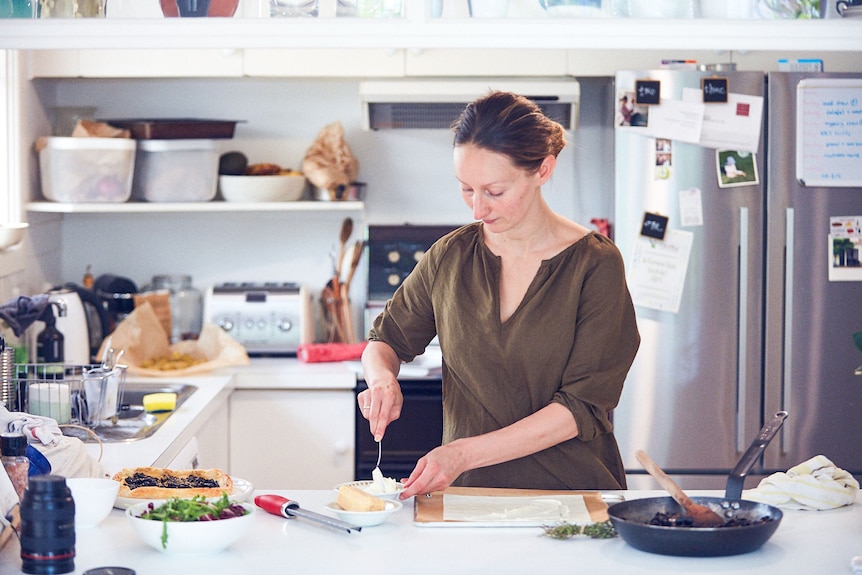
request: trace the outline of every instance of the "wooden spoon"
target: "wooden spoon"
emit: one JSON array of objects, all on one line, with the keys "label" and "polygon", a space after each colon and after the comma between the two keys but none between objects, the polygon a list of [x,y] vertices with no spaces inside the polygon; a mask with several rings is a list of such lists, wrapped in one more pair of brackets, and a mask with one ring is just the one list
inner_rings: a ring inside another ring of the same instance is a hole
[{"label": "wooden spoon", "polygon": [[348,217],[343,220],[340,232],[340,242],[338,256],[335,265],[334,281],[333,288],[336,298],[341,298],[341,293],[340,288],[342,267],[345,254],[346,245],[353,231],[353,219]]},{"label": "wooden spoon", "polygon": [[722,517],[705,505],[694,503],[674,481],[653,461],[645,451],[639,449],[635,455],[644,468],[672,497],[685,511],[687,515],[691,517],[695,527],[722,527],[726,522]]},{"label": "wooden spoon", "polygon": [[347,279],[341,284],[341,301],[343,317],[343,322],[346,339],[346,343],[355,343],[354,328],[350,304],[350,298],[349,294],[352,281],[364,249],[364,241],[358,239],[353,245],[350,259],[351,261],[347,274]]}]

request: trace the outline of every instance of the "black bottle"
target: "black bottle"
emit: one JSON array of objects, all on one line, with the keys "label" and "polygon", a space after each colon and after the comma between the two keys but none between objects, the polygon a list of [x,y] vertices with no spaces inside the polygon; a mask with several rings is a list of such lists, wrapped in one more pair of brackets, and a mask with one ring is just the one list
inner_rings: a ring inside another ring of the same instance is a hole
[{"label": "black bottle", "polygon": [[31,477],[21,503],[21,527],[20,536],[22,567],[24,573],[40,575],[50,575],[74,572],[75,544],[75,528],[74,524],[75,504],[64,477],[53,475],[42,475]]},{"label": "black bottle", "polygon": [[37,363],[51,363],[64,364],[64,336],[56,327],[56,320],[51,308],[49,307],[40,319],[44,321],[46,325],[44,330],[37,337]]}]

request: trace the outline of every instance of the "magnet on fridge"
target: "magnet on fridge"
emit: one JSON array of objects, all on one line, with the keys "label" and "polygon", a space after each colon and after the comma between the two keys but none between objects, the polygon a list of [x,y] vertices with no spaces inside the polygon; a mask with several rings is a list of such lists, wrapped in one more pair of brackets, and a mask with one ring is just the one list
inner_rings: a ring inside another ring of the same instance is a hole
[{"label": "magnet on fridge", "polygon": [[635,80],[635,104],[640,105],[658,105],[660,102],[660,81],[656,80],[643,80]]},{"label": "magnet on fridge", "polygon": [[662,240],[664,239],[669,219],[669,217],[654,213],[646,212],[645,211],[640,235],[651,238]]},{"label": "magnet on fridge", "polygon": [[712,77],[708,78],[702,78],[701,82],[702,86],[702,101],[705,103],[727,103],[729,90],[727,78],[717,77]]}]

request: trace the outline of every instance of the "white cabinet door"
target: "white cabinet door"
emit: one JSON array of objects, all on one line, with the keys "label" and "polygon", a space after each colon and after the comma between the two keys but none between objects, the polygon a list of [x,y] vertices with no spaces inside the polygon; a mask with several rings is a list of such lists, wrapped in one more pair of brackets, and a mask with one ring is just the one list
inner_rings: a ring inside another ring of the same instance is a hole
[{"label": "white cabinet door", "polygon": [[561,76],[566,74],[567,66],[566,51],[553,49],[441,49],[407,50],[405,67],[407,76],[451,76],[455,77],[464,76],[470,77],[481,76]]},{"label": "white cabinet door", "polygon": [[279,390],[235,389],[230,399],[230,469],[233,476],[252,482],[256,489],[330,489],[339,483],[353,480],[354,452],[354,392],[350,390]]},{"label": "white cabinet door", "polygon": [[29,51],[29,73],[31,78],[46,77],[120,78],[207,77],[238,77],[242,76],[243,58],[242,49],[121,49],[117,50],[99,49],[81,50],[59,50]]},{"label": "white cabinet door", "polygon": [[322,49],[245,49],[244,54],[244,72],[247,76],[256,77],[399,77],[404,76],[404,50],[388,49]]},{"label": "white cabinet door", "polygon": [[229,460],[229,401],[225,401],[212,413],[196,435],[197,445],[197,457],[199,468],[207,469],[212,468],[218,468],[230,473]]}]

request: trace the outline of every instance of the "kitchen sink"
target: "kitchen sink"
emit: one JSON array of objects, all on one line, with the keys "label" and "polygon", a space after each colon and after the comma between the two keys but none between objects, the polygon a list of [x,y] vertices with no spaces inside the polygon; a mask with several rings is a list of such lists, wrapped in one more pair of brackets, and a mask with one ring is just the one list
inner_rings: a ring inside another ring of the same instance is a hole
[{"label": "kitchen sink", "polygon": [[170,418],[173,412],[155,413],[147,413],[143,406],[143,396],[153,393],[171,392],[177,394],[176,408],[180,407],[197,389],[195,385],[175,383],[126,383],[122,395],[120,411],[115,420],[106,421],[90,429],[92,433],[77,427],[64,427],[63,431],[66,435],[76,437],[86,442],[96,442],[95,434],[101,442],[112,443],[136,441],[152,436],[164,422]]}]

